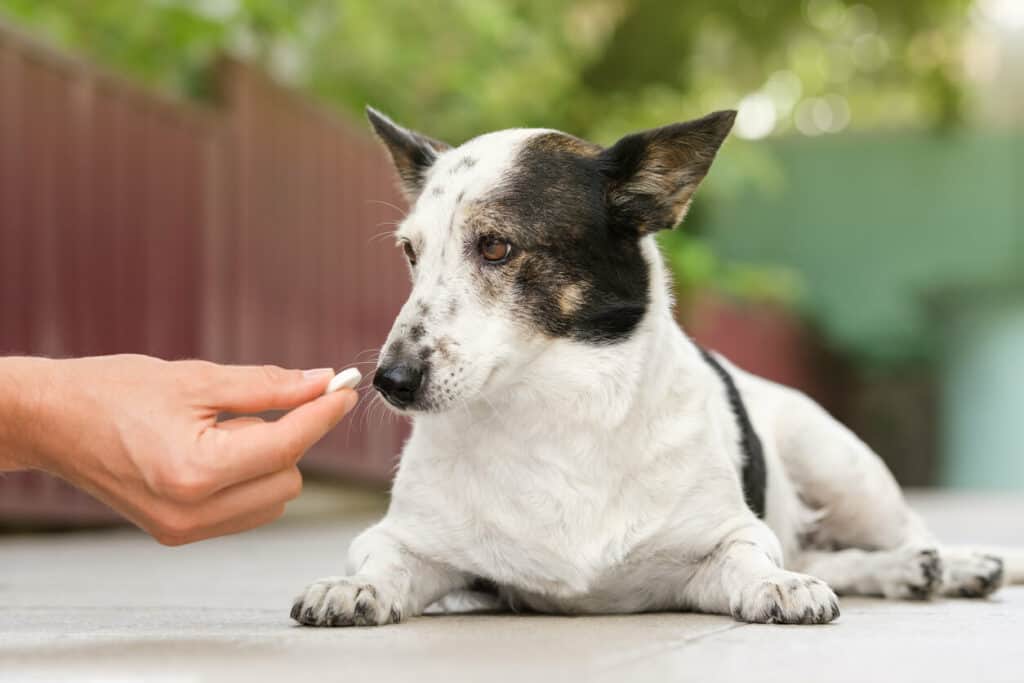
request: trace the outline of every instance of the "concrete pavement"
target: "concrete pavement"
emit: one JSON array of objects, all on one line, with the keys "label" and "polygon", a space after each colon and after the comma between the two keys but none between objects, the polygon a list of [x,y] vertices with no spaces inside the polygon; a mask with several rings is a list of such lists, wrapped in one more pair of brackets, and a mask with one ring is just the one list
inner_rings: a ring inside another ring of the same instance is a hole
[{"label": "concrete pavement", "polygon": [[[310,580],[338,571],[349,539],[382,511],[382,498],[314,489],[292,515],[267,529],[176,549],[164,548],[130,530],[54,535],[0,536],[0,681],[277,681],[292,678],[356,681],[596,680],[793,681],[1024,681],[1024,587],[1007,589],[986,601],[940,601],[914,604],[862,599],[843,599],[841,620],[825,627],[747,626],[719,616],[676,614],[568,618],[539,616],[483,615],[424,617],[396,626],[368,629],[308,629],[294,626],[287,617],[292,597]],[[1024,546],[1024,501],[1006,496],[915,496],[915,504],[949,541]]]}]

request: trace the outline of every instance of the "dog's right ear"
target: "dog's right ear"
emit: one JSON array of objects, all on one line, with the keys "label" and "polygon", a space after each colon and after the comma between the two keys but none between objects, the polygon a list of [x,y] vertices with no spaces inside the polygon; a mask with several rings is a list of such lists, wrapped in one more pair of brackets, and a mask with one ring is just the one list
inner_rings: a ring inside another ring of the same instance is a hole
[{"label": "dog's right ear", "polygon": [[399,177],[401,190],[410,203],[414,202],[422,191],[427,173],[439,154],[451,148],[445,143],[399,126],[388,117],[367,105],[366,114],[378,137],[387,147]]}]

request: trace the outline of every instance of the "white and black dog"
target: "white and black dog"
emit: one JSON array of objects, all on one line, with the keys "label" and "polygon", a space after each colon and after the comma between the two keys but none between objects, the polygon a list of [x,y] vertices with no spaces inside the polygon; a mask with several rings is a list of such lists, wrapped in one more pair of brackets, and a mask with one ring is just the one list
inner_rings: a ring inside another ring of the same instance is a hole
[{"label": "white and black dog", "polygon": [[615,613],[680,610],[727,614],[748,622],[821,624],[840,615],[836,593],[920,599],[936,595],[983,597],[1022,573],[995,556],[943,549],[908,507],[894,478],[869,448],[806,396],[746,373],[694,344],[674,322],[669,280],[653,234],[679,224],[735,118],[731,110],[628,136],[606,149],[554,130],[518,129],[486,134],[455,148],[401,127],[371,109],[369,120],[389,150],[412,208],[396,233],[415,283],[381,353],[373,384],[393,407],[414,417],[386,517],[352,542],[346,575],[316,581],[297,599],[290,615],[302,624],[332,626],[397,623],[450,596],[487,588],[498,605],[556,613]]}]

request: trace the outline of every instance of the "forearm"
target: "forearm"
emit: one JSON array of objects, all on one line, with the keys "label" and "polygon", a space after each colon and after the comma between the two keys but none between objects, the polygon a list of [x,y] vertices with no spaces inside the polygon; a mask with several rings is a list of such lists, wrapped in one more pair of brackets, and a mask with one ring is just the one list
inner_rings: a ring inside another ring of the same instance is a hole
[{"label": "forearm", "polygon": [[42,459],[43,439],[46,427],[50,388],[54,377],[53,367],[56,362],[48,359],[21,357],[0,357],[0,471],[6,471],[39,467]]}]

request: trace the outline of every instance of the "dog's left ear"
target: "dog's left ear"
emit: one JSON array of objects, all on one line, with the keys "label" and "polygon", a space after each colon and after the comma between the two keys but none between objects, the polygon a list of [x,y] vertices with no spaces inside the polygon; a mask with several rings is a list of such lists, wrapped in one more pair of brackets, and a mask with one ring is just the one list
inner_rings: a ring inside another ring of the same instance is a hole
[{"label": "dog's left ear", "polygon": [[614,223],[637,231],[640,236],[676,226],[686,214],[696,189],[706,175],[719,148],[732,127],[737,112],[730,110],[715,112],[696,120],[670,125],[626,136],[601,153],[602,169],[609,181],[608,199],[609,209]]},{"label": "dog's left ear", "polygon": [[408,201],[413,203],[422,191],[427,173],[439,154],[451,148],[449,145],[398,125],[385,115],[367,105],[366,110],[367,117],[377,135],[387,148],[389,152],[400,180],[399,186]]}]

